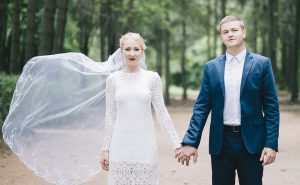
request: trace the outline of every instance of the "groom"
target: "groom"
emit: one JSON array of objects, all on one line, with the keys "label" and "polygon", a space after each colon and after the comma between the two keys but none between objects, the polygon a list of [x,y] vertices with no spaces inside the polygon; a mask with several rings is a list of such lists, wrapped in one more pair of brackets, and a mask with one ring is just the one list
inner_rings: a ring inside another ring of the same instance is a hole
[{"label": "groom", "polygon": [[270,59],[250,52],[245,48],[244,41],[246,34],[244,23],[239,17],[233,16],[227,16],[221,20],[219,27],[220,36],[227,49],[226,54],[207,62],[204,69],[201,89],[195,104],[193,113],[189,127],[183,139],[182,143],[183,147],[177,152],[176,156],[181,163],[189,165],[190,156],[197,157],[197,150],[205,123],[210,112],[211,112],[211,117],[209,143],[209,152],[211,156],[212,174],[212,185],[235,185],[235,172],[237,171],[240,185],[262,185],[263,166],[274,162],[278,148],[279,122],[279,109],[276,88]]}]

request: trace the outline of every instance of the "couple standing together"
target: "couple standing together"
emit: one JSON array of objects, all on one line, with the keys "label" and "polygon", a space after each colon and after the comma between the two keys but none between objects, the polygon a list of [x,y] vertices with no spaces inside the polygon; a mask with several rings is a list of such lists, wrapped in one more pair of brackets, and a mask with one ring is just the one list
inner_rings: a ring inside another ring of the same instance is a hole
[{"label": "couple standing together", "polygon": [[182,141],[180,142],[164,103],[163,98],[161,81],[158,74],[141,68],[139,64],[143,58],[146,47],[143,38],[137,33],[128,33],[121,37],[120,46],[125,67],[121,70],[113,73],[107,78],[106,87],[106,105],[105,138],[102,150],[101,164],[103,169],[108,171],[108,184],[113,185],[125,184],[152,185],[157,184],[157,166],[158,162],[156,141],[151,111],[151,103],[154,108],[159,123],[171,142],[177,159],[184,165],[188,165],[192,158],[196,163],[197,155],[197,149],[200,143],[202,132],[208,116],[211,112],[209,144],[209,152],[211,156],[212,178],[212,185],[234,185],[237,170],[240,185],[262,185],[263,166],[274,162],[278,148],[279,122],[279,108],[275,82],[270,59],[250,52],[245,48],[244,41],[246,31],[243,21],[237,16],[227,16],[221,20],[219,26],[220,36],[227,49],[226,54],[207,62],[204,69],[201,88],[195,104],[190,123]]}]

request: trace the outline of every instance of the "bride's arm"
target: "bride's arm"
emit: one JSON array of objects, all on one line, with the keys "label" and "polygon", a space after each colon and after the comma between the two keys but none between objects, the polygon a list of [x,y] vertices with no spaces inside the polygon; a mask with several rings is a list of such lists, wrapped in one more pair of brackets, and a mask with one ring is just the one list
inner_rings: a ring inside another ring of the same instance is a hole
[{"label": "bride's arm", "polygon": [[111,139],[113,132],[115,122],[116,118],[116,111],[115,94],[115,90],[112,78],[112,76],[110,76],[107,78],[106,85],[106,105],[105,124],[105,136],[103,145],[102,150],[104,151],[108,151],[110,147]]},{"label": "bride's arm", "polygon": [[107,79],[106,84],[106,105],[105,124],[105,136],[102,149],[101,160],[100,162],[103,169],[107,171],[109,170],[109,150],[115,122],[116,118],[116,110],[115,95],[115,91],[113,81],[111,76],[110,75]]},{"label": "bride's arm", "polygon": [[168,137],[172,144],[172,149],[176,149],[180,148],[181,145],[177,134],[173,125],[169,114],[166,108],[163,97],[162,85],[160,77],[157,73],[155,73],[151,89],[152,95],[152,102],[156,115],[159,124]]}]

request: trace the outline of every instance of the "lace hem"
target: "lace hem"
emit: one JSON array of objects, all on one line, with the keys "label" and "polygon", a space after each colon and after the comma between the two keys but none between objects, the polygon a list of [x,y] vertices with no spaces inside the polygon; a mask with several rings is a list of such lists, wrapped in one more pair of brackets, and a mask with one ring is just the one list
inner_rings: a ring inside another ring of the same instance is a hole
[{"label": "lace hem", "polygon": [[111,160],[110,164],[108,178],[108,185],[156,185],[158,184],[157,177],[157,164],[149,164],[129,162],[124,161],[118,162],[112,162]]}]

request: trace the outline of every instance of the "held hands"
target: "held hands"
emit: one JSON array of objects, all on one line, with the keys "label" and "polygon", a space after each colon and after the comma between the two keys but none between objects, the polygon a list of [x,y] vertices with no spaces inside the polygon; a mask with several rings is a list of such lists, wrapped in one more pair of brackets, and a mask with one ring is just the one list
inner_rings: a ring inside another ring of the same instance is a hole
[{"label": "held hands", "polygon": [[101,157],[101,161],[100,162],[103,170],[108,171],[109,169],[109,151],[105,150],[107,151],[103,151]]},{"label": "held hands", "polygon": [[182,164],[183,165],[189,166],[189,162],[192,156],[193,156],[193,163],[196,164],[198,155],[197,149],[191,146],[185,145],[187,146],[183,146],[180,148],[176,149],[175,158],[178,158],[178,162]]},{"label": "held hands", "polygon": [[262,152],[260,159],[260,161],[263,161],[263,165],[262,163],[263,166],[270,164],[274,162],[276,157],[276,151],[270,148],[265,147]]},{"label": "held hands", "polygon": [[176,158],[176,154],[181,150],[182,146],[181,146],[175,149],[175,156]]}]

